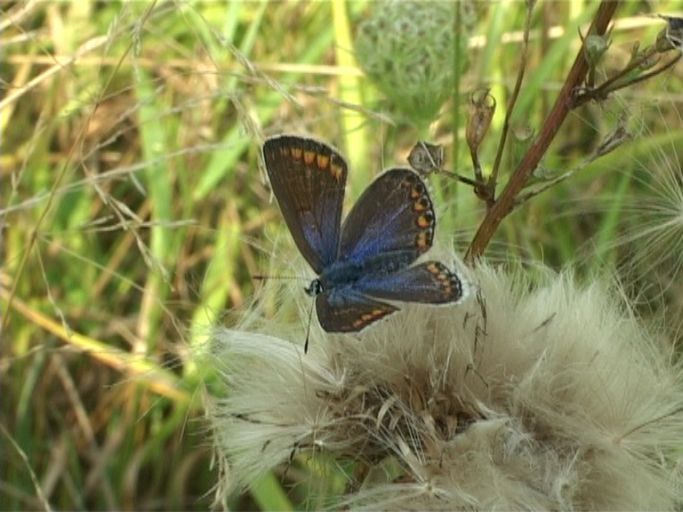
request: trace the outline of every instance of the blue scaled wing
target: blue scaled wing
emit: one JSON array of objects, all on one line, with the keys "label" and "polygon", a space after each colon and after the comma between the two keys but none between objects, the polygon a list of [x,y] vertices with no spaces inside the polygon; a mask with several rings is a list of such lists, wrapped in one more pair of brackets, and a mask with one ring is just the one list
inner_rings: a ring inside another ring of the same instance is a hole
[{"label": "blue scaled wing", "polygon": [[425,184],[419,176],[411,170],[398,168],[389,170],[380,175],[363,193],[345,220],[342,229],[339,260],[347,262],[361,263],[379,256],[384,258],[389,254],[395,254],[398,267],[405,267],[430,248],[432,244],[435,226],[435,216],[432,203]]},{"label": "blue scaled wing", "polygon": [[318,275],[324,268],[336,260],[339,246],[341,217],[347,173],[347,164],[341,155],[328,145],[313,139],[296,136],[283,135],[267,139],[263,146],[263,157],[272,188],[288,227],[300,252]]},{"label": "blue scaled wing", "polygon": [[354,284],[354,289],[364,295],[369,295],[374,298],[434,304],[442,304],[459,301],[463,294],[462,282],[457,275],[440,262],[434,261],[429,261],[414,266],[402,269],[396,272],[377,276],[369,275],[363,277]]},{"label": "blue scaled wing", "polygon": [[392,305],[381,302],[368,297],[350,287],[346,287],[324,292],[316,297],[316,309],[319,322],[326,332],[355,332],[380,319],[398,310]]}]

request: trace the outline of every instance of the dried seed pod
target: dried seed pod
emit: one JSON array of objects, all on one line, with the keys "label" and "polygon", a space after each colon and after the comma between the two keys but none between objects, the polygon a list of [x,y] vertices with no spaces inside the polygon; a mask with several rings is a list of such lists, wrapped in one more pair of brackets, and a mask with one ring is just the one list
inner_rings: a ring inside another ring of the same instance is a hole
[{"label": "dried seed pod", "polygon": [[478,148],[485,136],[488,130],[496,108],[496,99],[489,93],[489,89],[479,91],[475,91],[470,98],[470,109],[468,122],[466,128],[466,139],[469,147],[472,153],[476,153]]},{"label": "dried seed pod", "polygon": [[588,63],[591,67],[595,67],[600,61],[612,42],[607,35],[603,35],[591,34],[586,37],[584,41],[584,55]]},{"label": "dried seed pod", "polygon": [[434,144],[424,141],[418,141],[411,150],[408,159],[410,166],[419,173],[424,175],[441,169],[444,162],[444,149],[442,145]]}]

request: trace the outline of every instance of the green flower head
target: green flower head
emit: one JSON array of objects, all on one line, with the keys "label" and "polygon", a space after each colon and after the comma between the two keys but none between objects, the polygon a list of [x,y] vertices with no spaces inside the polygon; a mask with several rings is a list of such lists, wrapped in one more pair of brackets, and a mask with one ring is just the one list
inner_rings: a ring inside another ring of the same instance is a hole
[{"label": "green flower head", "polygon": [[385,0],[371,4],[373,10],[367,19],[360,24],[355,43],[358,62],[368,76],[391,102],[400,116],[416,124],[431,122],[451,93],[455,75],[453,67],[454,47],[453,22],[456,5],[448,2],[398,1]]}]

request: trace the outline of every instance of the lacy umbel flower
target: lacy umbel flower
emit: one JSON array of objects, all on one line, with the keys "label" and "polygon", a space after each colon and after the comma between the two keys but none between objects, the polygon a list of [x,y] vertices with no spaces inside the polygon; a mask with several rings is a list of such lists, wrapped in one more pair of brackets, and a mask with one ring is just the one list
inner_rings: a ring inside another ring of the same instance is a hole
[{"label": "lacy umbel flower", "polygon": [[309,354],[303,355],[302,338],[289,341],[262,332],[282,332],[289,327],[261,322],[261,333],[227,329],[216,334],[214,355],[226,388],[224,396],[210,398],[210,413],[218,452],[225,464],[225,488],[242,491],[269,470],[278,470],[285,483],[296,483],[306,471],[291,470],[319,457],[345,481],[345,489],[337,496],[326,496],[328,506],[397,509],[670,509],[680,506],[682,490],[678,462],[683,442],[683,396],[680,366],[672,362],[673,347],[642,326],[619,297],[596,284],[579,288],[569,275],[554,275],[533,286],[518,273],[509,274],[483,265],[471,272],[472,294],[463,304],[445,307],[411,305],[356,335],[329,335],[313,324]]},{"label": "lacy umbel flower", "polygon": [[[392,103],[399,114],[407,120],[417,124],[428,123],[434,120],[445,101],[453,94],[454,80],[454,37],[463,37],[453,32],[454,3],[435,1],[386,1],[369,2],[369,14],[359,26],[355,41],[356,56],[360,66],[376,86]],[[466,55],[462,53],[461,60],[463,69]]]}]

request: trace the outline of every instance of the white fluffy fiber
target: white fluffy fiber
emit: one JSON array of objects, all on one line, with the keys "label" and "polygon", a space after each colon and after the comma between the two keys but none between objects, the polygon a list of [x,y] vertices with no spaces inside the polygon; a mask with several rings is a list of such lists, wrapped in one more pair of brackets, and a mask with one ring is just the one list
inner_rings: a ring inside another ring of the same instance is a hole
[{"label": "white fluffy fiber", "polygon": [[[682,492],[677,464],[683,441],[683,392],[680,366],[671,361],[673,349],[644,329],[617,296],[598,286],[578,287],[569,275],[549,275],[542,285],[531,286],[525,278],[483,265],[471,273],[476,292],[463,304],[446,307],[411,305],[358,335],[330,335],[314,326],[309,353],[304,355],[300,344],[254,332],[227,330],[216,333],[215,354],[227,387],[226,398],[213,398],[210,409],[218,451],[228,461],[227,485],[233,489],[248,486],[264,472],[289,461],[293,454],[321,454],[339,462],[355,461],[354,476],[348,475],[347,493],[331,504],[366,508],[437,509],[671,509],[680,504]],[[277,323],[265,324],[271,332],[289,329]]]}]

